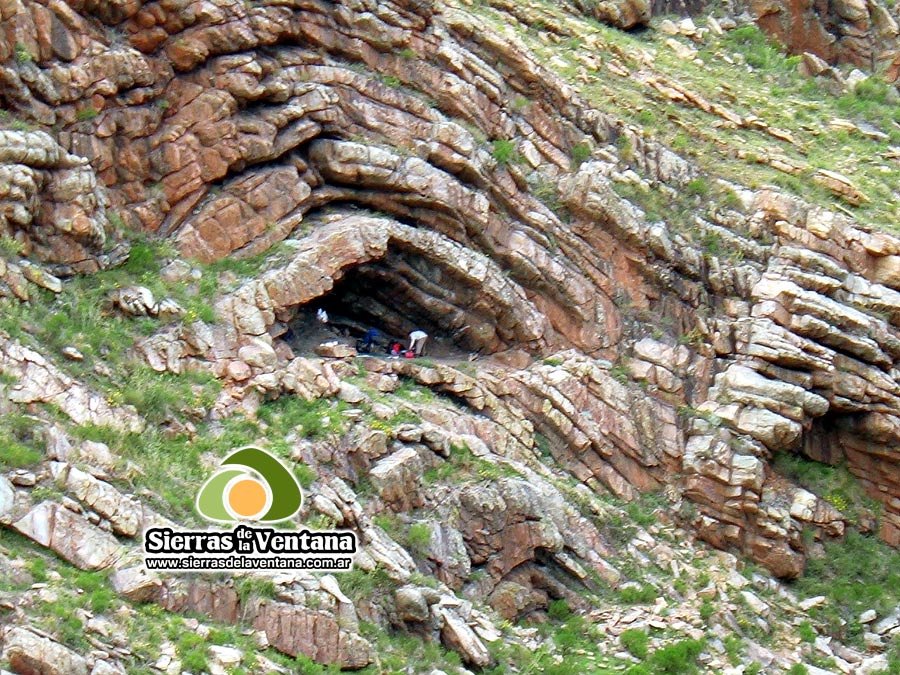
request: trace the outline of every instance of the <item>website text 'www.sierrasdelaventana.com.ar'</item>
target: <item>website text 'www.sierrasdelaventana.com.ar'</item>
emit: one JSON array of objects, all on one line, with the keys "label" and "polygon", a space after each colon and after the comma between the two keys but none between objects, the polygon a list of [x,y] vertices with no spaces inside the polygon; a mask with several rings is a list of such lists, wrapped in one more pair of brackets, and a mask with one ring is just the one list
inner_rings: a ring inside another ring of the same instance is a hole
[{"label": "website text 'www.sierrasdelaventana.com.ar'", "polygon": [[144,534],[145,565],[148,569],[178,571],[229,570],[306,569],[341,571],[352,569],[353,556],[357,550],[356,535],[349,531],[293,531],[240,525],[232,530],[176,531],[169,528],[150,528]]}]

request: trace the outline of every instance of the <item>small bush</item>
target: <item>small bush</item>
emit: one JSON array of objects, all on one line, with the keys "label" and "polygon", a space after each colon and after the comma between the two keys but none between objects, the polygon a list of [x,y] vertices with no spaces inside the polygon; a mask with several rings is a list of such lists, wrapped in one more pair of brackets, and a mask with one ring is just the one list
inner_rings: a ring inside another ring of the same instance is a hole
[{"label": "small bush", "polygon": [[563,598],[550,601],[547,611],[548,617],[553,620],[560,621],[564,621],[573,615],[568,602]]},{"label": "small bush", "polygon": [[799,664],[794,664],[791,668],[786,671],[788,675],[807,675],[808,671],[806,667],[802,664],[798,663]]},{"label": "small bush", "polygon": [[492,155],[496,161],[501,166],[505,166],[511,162],[518,161],[519,158],[514,141],[503,139],[498,139],[492,142]]},{"label": "small bush", "polygon": [[17,63],[22,64],[30,63],[34,61],[34,57],[25,44],[21,43],[16,43],[14,48],[15,58]]},{"label": "small bush", "polygon": [[235,590],[242,605],[252,598],[273,598],[275,595],[275,586],[271,579],[256,577],[243,577],[235,580]]},{"label": "small bush", "polygon": [[695,196],[707,196],[711,190],[706,179],[702,177],[698,177],[688,182],[685,187],[685,190],[688,195]]},{"label": "small bush", "polygon": [[432,531],[431,526],[426,523],[415,523],[410,526],[406,539],[409,547],[413,552],[421,554],[426,552],[431,541]]},{"label": "small bush", "polygon": [[34,582],[41,583],[46,582],[48,577],[47,572],[46,560],[41,557],[37,557],[30,560],[26,563],[26,567]]},{"label": "small bush", "polygon": [[647,584],[642,584],[637,588],[630,586],[620,589],[619,594],[620,601],[626,604],[647,604],[653,602],[659,595],[658,591],[653,587]]},{"label": "small bush", "polygon": [[98,116],[99,112],[93,107],[87,107],[81,109],[76,112],[76,119],[79,121],[87,121],[92,120]]},{"label": "small bush", "polygon": [[575,170],[591,157],[591,147],[586,143],[578,143],[572,147],[571,154],[571,159],[572,169]]},{"label": "small bush", "polygon": [[21,242],[10,236],[5,235],[0,238],[0,254],[4,254],[7,258],[14,258],[20,256],[23,250],[23,246]]},{"label": "small bush", "polygon": [[684,675],[697,672],[697,658],[703,650],[704,642],[696,640],[683,640],[655,651],[650,658],[648,662],[653,673],[677,675]]},{"label": "small bush", "polygon": [[642,660],[646,659],[648,653],[649,637],[646,631],[638,629],[629,629],[622,633],[619,639],[623,647],[634,656]]},{"label": "small bush", "polygon": [[813,643],[816,637],[816,633],[809,621],[803,621],[798,627],[798,634],[802,642]]}]

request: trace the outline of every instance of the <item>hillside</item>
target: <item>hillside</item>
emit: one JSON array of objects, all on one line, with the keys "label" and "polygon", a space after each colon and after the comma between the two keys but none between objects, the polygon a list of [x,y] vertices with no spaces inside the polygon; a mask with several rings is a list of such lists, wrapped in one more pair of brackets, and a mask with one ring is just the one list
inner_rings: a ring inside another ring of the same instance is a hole
[{"label": "hillside", "polygon": [[[898,6],[873,0],[814,3],[601,1],[321,0],[0,0],[0,673],[316,673],[342,669],[373,673],[900,673],[900,38]],[[207,530],[196,496],[231,451],[247,446],[265,449],[288,466],[304,492],[301,510],[277,529],[353,531],[360,548],[350,572],[157,572],[144,567],[142,547],[147,528]],[[369,327],[404,342],[416,328],[429,334],[425,357],[409,359],[355,349]]]}]

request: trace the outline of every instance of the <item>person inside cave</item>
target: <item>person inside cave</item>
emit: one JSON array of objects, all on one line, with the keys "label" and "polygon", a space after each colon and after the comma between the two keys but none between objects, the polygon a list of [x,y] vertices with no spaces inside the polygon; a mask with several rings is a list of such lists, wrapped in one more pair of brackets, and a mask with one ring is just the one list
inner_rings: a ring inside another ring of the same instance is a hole
[{"label": "person inside cave", "polygon": [[380,334],[378,330],[374,328],[369,328],[362,339],[358,342],[357,349],[358,352],[368,354],[376,347],[380,337]]},{"label": "person inside cave", "polygon": [[414,330],[409,335],[410,343],[408,351],[412,352],[415,357],[419,357],[423,355],[425,344],[428,337],[427,333],[421,330]]}]

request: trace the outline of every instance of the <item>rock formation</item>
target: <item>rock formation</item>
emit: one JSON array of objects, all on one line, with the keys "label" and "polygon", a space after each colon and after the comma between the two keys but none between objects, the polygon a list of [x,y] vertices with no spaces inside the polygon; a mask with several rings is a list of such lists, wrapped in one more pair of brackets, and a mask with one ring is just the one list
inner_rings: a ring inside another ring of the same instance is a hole
[{"label": "rock formation", "polygon": [[[900,52],[900,33],[896,6],[873,0],[841,0],[834,2],[799,2],[777,3],[760,0],[751,0],[746,4],[761,28],[788,46],[793,53],[810,52],[830,62],[849,63],[872,71],[893,70]],[[896,79],[896,72],[891,72],[892,79]]]},{"label": "rock formation", "polygon": [[[649,594],[616,559],[676,570],[702,548],[687,536],[750,558],[780,579],[800,578],[810,555],[856,528],[900,547],[900,239],[867,224],[865,208],[897,209],[896,188],[845,175],[811,151],[812,139],[760,118],[724,83],[714,99],[698,80],[675,81],[655,62],[673,58],[703,66],[705,36],[724,32],[719,23],[668,22],[654,52],[633,52],[571,27],[586,17],[627,30],[649,23],[651,11],[694,11],[693,3],[580,2],[549,10],[495,0],[477,8],[438,1],[80,2],[0,0],[0,102],[5,113],[0,132],[0,295],[36,304],[65,291],[67,277],[111,271],[101,316],[134,338],[127,362],[110,367],[70,344],[58,351],[72,369],[39,352],[40,330],[24,325],[19,340],[0,330],[3,405],[19,406],[46,428],[40,469],[0,476],[0,523],[83,571],[108,573],[119,597],[258,631],[280,653],[354,670],[378,663],[379,649],[360,621],[440,642],[473,669],[494,665],[501,631],[492,617],[545,619],[557,601],[619,628],[632,622],[586,604],[579,593],[609,588]],[[356,531],[363,546],[356,567],[385,585],[350,599],[350,582],[316,574],[279,574],[261,594],[254,576],[224,579],[166,578],[141,569],[136,540],[148,525],[172,522],[152,496],[134,487],[159,477],[163,439],[176,439],[197,461],[171,482],[182,492],[216,462],[203,440],[244,438],[238,419],[313,473],[302,516]],[[897,21],[879,1],[749,5],[758,23],[799,51],[880,71],[896,58]],[[628,101],[601,109],[575,82],[602,89],[609,78],[740,139],[724,155],[819,187],[809,200],[769,184],[722,179],[629,122]],[[298,348],[315,308],[326,308],[353,329],[375,325],[394,337],[422,328],[454,356],[430,361],[358,356],[346,338]],[[103,672],[105,659],[83,657],[41,633],[18,626],[4,632],[4,659],[21,672]],[[785,455],[846,468],[881,511],[855,518],[835,495],[815,494],[782,475],[775,459]],[[618,513],[597,495],[634,503],[647,493],[666,495],[657,532],[669,532],[671,547],[640,530],[620,542],[605,524]],[[737,592],[762,624],[774,611],[745,587],[732,555],[716,558],[732,569],[683,600],[693,603]],[[129,241],[147,237],[173,245],[160,277],[122,278],[146,264],[144,243],[124,269]],[[890,182],[893,130],[836,119],[843,132],[868,138]],[[531,32],[541,44],[569,44],[572,61],[548,62],[522,41]],[[101,429],[105,443],[78,440],[56,425]],[[153,379],[189,392],[178,405],[152,387]],[[271,412],[284,401],[310,405],[304,417]],[[128,438],[149,437],[145,457],[126,454]],[[208,317],[188,307],[203,291],[211,295]],[[871,644],[898,630],[887,612]],[[157,670],[190,668],[163,651]],[[250,274],[228,271],[234,260],[256,265]],[[862,664],[864,656],[850,649],[833,657]],[[123,381],[147,390],[121,400]],[[785,667],[796,654],[759,658]],[[737,624],[732,609],[723,605],[721,625]],[[527,631],[504,634],[531,649]],[[240,663],[240,656],[219,650],[220,663]],[[689,616],[677,630],[697,640]],[[778,600],[793,613],[798,601],[788,594]],[[658,602],[647,625],[663,622]],[[220,386],[207,402],[203,382]],[[147,380],[125,379],[140,367]]]}]

